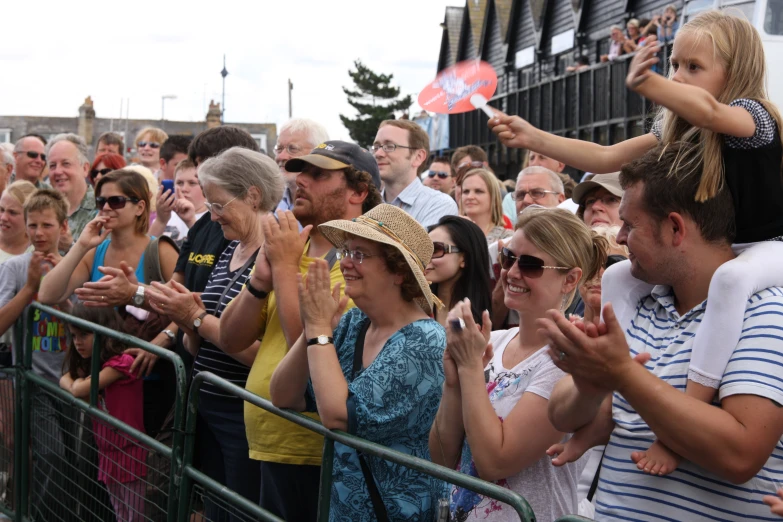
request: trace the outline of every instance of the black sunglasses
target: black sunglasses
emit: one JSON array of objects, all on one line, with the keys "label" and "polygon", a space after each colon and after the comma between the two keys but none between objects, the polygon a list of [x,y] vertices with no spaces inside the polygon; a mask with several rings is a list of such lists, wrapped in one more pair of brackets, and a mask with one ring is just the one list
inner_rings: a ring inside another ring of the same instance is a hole
[{"label": "black sunglasses", "polygon": [[129,201],[134,204],[139,203],[140,199],[131,197],[119,196],[115,196],[105,197],[99,196],[95,198],[96,205],[99,210],[103,208],[107,202],[111,210],[116,210],[121,209],[125,207],[127,202]]},{"label": "black sunglasses", "polygon": [[445,172],[433,171],[429,171],[428,174],[429,178],[433,178],[437,175],[440,179],[445,179],[449,177],[451,173]]},{"label": "black sunglasses", "polygon": [[552,266],[547,266],[543,260],[534,256],[524,255],[518,257],[507,248],[502,248],[499,259],[501,267],[506,270],[510,270],[516,262],[523,276],[529,278],[539,278],[543,275],[544,269],[570,270],[568,267]]},{"label": "black sunglasses", "polygon": [[446,244],[442,242],[433,242],[434,251],[433,249],[432,259],[444,257],[445,254],[456,253],[460,253],[461,251],[458,247],[451,245]]},{"label": "black sunglasses", "polygon": [[90,172],[90,174],[91,178],[95,179],[98,175],[104,176],[113,171],[114,169],[109,168],[106,168],[98,170],[93,168]]},{"label": "black sunglasses", "polygon": [[607,269],[611,266],[615,264],[626,260],[628,258],[627,257],[620,255],[609,255],[605,264],[605,268]]},{"label": "black sunglasses", "polygon": [[136,144],[138,148],[142,148],[148,145],[152,148],[155,149],[159,148],[161,146],[160,143],[152,141],[140,141]]},{"label": "black sunglasses", "polygon": [[33,151],[19,151],[19,153],[25,152],[23,153],[27,155],[27,157],[28,157],[32,159],[36,159],[40,156],[42,161],[46,163],[46,154]]}]

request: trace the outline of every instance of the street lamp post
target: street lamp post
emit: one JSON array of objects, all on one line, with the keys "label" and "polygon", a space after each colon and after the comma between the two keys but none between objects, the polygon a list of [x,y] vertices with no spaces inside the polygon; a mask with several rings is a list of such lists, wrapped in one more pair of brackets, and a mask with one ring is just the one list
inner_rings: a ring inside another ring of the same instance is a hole
[{"label": "street lamp post", "polygon": [[164,95],[160,98],[162,99],[161,120],[161,127],[165,126],[164,125],[165,119],[165,100],[168,99],[175,99],[178,97],[175,95]]},{"label": "street lamp post", "polygon": [[221,72],[222,80],[222,92],[221,115],[221,125],[225,123],[224,121],[225,103],[225,80],[227,75],[229,74],[226,68],[225,53],[223,59],[224,64],[223,68]]}]

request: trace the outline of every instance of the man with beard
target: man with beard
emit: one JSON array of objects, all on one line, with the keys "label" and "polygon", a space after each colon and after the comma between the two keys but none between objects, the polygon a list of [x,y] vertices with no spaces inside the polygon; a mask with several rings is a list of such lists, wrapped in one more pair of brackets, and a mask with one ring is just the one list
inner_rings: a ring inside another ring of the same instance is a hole
[{"label": "man with beard", "polygon": [[[356,218],[380,203],[380,176],[373,155],[357,145],[339,141],[328,141],[317,146],[310,154],[287,161],[285,170],[297,173],[293,213],[285,210],[278,212],[279,223],[272,215],[264,223],[265,247],[259,252],[254,270],[245,287],[221,316],[221,344],[228,353],[250,346],[256,339],[262,340],[248,378],[246,390],[270,399],[269,384],[272,373],[303,330],[299,312],[297,276],[306,274],[310,264],[317,258],[326,258],[331,266],[331,286],[344,282],[334,248],[319,232],[318,225],[331,220]],[[261,462],[261,507],[286,520],[316,521],[323,438],[261,409],[245,404],[245,421],[251,457]],[[299,233],[297,219],[305,229]]]}]

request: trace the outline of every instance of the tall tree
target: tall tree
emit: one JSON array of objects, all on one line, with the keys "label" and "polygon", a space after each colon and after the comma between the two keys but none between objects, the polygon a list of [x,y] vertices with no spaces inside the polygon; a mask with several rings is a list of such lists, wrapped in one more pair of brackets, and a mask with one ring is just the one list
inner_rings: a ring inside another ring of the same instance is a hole
[{"label": "tall tree", "polygon": [[349,70],[348,73],[354,84],[353,89],[343,87],[343,91],[347,95],[349,104],[358,112],[358,116],[353,119],[343,115],[339,115],[343,125],[347,128],[352,139],[362,146],[369,147],[373,142],[379,126],[383,120],[394,118],[394,112],[408,110],[412,103],[412,96],[408,95],[400,98],[401,91],[399,87],[394,87],[390,85],[393,75],[378,74],[367,67],[359,60],[355,60],[354,65],[357,70]]}]

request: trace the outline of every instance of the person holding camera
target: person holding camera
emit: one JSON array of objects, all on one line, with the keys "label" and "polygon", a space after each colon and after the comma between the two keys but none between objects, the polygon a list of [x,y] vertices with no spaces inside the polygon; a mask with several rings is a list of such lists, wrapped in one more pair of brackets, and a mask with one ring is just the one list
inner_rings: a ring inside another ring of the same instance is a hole
[{"label": "person holding camera", "polygon": [[680,25],[677,19],[677,12],[675,4],[670,4],[665,7],[663,16],[656,16],[653,21],[657,23],[658,27],[658,40],[665,44],[672,42]]}]

